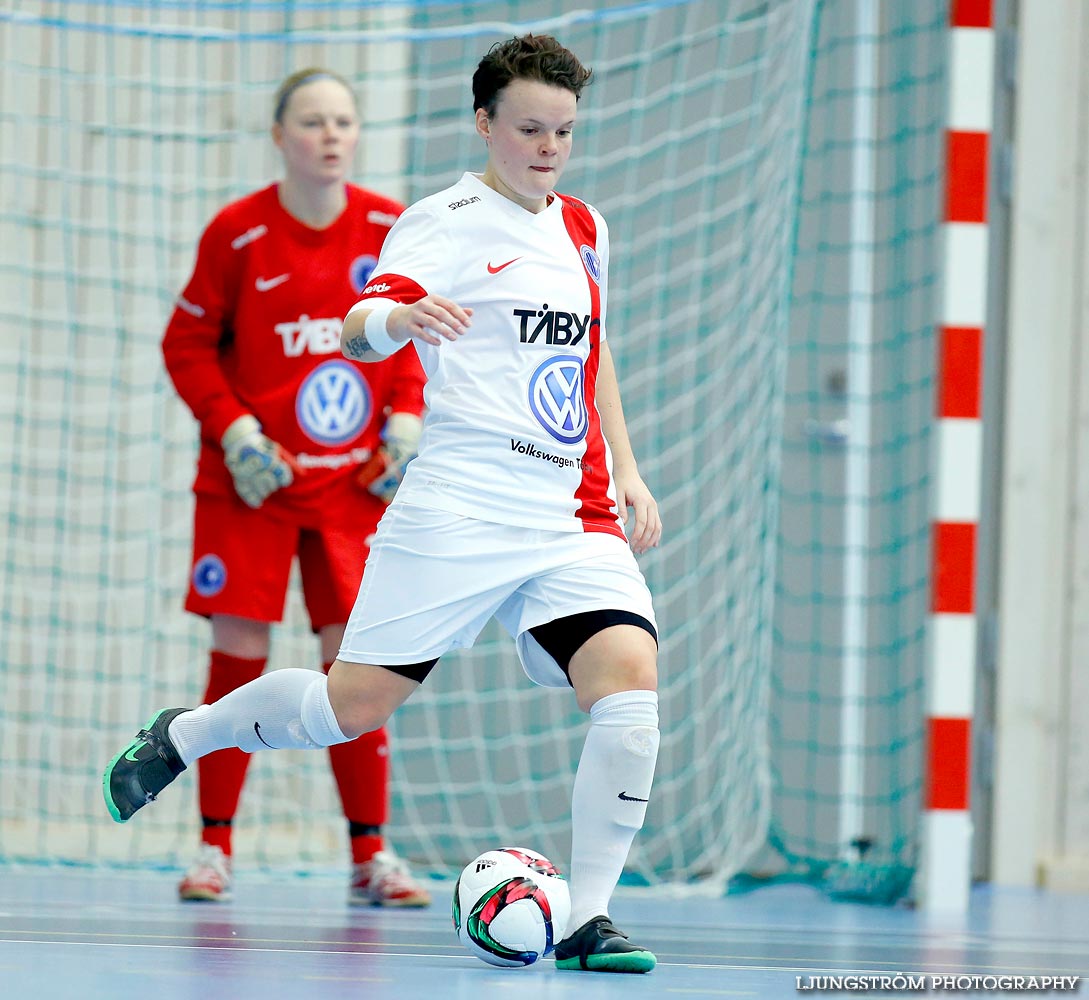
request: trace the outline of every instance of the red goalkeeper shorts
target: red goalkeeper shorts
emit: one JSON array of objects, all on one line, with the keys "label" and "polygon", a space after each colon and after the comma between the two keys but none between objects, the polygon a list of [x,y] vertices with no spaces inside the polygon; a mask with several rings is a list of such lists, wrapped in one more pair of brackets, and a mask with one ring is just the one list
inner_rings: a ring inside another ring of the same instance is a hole
[{"label": "red goalkeeper shorts", "polygon": [[308,529],[250,508],[235,497],[198,495],[195,508],[192,563],[185,609],[206,618],[217,613],[272,623],[282,621],[293,560],[298,556],[304,599],[314,632],[328,625],[346,623],[354,604],[375,526],[364,519],[360,526]]}]

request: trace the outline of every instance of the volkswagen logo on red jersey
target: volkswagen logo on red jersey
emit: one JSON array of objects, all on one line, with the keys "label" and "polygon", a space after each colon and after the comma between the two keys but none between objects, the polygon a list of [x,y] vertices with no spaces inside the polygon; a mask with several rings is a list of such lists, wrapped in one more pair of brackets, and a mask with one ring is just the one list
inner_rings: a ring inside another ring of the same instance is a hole
[{"label": "volkswagen logo on red jersey", "polygon": [[369,422],[372,409],[372,399],[369,386],[357,369],[344,360],[327,361],[313,370],[300,387],[296,401],[296,413],[299,424],[306,435],[319,444],[334,446],[353,440]]},{"label": "volkswagen logo on red jersey", "polygon": [[349,279],[356,294],[360,294],[365,287],[377,263],[377,257],[370,255],[362,255],[355,258],[349,266]]},{"label": "volkswagen logo on red jersey", "polygon": [[588,426],[588,413],[583,389],[584,383],[583,361],[577,356],[560,355],[550,358],[538,366],[531,377],[529,385],[529,403],[532,413],[545,430],[555,439],[566,444],[575,444],[585,437]]}]

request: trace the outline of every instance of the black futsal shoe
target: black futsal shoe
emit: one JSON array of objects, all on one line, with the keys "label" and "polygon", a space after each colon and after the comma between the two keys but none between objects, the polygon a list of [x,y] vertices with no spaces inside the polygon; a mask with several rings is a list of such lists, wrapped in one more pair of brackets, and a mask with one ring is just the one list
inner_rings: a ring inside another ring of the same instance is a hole
[{"label": "black futsal shoe", "polygon": [[603,915],[592,918],[555,946],[556,968],[566,970],[577,970],[625,973],[648,973],[656,966],[656,958],[654,954],[631,943],[627,937],[614,926],[609,917]]},{"label": "black futsal shoe", "polygon": [[168,728],[173,719],[191,709],[174,708],[162,710],[148,722],[128,747],[116,756],[108,765],[103,775],[103,794],[108,809],[115,822],[124,823],[137,811],[152,800],[186,768],[168,735]]}]

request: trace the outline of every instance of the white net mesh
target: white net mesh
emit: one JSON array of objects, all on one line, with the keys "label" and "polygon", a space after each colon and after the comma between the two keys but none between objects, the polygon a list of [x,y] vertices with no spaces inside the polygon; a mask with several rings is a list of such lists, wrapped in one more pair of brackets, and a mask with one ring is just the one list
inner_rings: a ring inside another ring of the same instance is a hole
[{"label": "white net mesh", "polygon": [[[527,30],[555,33],[596,72],[581,104],[576,152],[561,188],[596,204],[610,222],[613,246],[609,323],[633,444],[668,526],[664,545],[643,560],[661,624],[662,747],[653,802],[630,862],[634,880],[723,884],[765,836],[769,807],[766,725],[782,377],[800,138],[813,14],[811,0],[736,0],[609,4],[570,14],[560,2],[394,4],[355,10],[339,3],[220,3],[16,4],[0,16],[0,204],[6,237],[0,244],[0,779],[0,857],[177,864],[196,844],[197,813],[190,775],[126,828],[111,824],[100,798],[103,764],[157,707],[198,701],[206,669],[208,626],[180,610],[188,566],[196,427],[165,378],[157,346],[175,294],[189,273],[198,234],[219,206],[278,175],[280,163],[267,134],[274,88],[285,73],[312,63],[336,69],[357,85],[367,117],[358,182],[409,201],[481,165],[468,92],[472,70],[490,42]],[[522,676],[510,640],[490,626],[472,651],[448,657],[392,722],[393,817],[387,832],[399,851],[430,870],[454,870],[487,847],[519,842],[566,863],[570,787],[586,724],[570,694],[534,689]],[[324,753],[256,754],[236,825],[237,860],[303,867],[346,860],[346,832]],[[273,666],[318,666],[318,650],[295,595],[285,624],[274,631]]]}]

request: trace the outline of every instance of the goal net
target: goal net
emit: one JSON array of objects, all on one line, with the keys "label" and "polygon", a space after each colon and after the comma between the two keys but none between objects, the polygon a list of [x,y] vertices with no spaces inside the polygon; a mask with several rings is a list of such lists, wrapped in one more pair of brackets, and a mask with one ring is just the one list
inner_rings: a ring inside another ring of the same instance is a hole
[{"label": "goal net", "polygon": [[[791,294],[814,63],[837,53],[819,48],[817,0],[666,0],[575,5],[557,0],[355,4],[301,0],[293,2],[14,3],[0,14],[0,203],[5,233],[0,250],[0,859],[174,866],[186,863],[199,837],[194,781],[190,775],[124,828],[111,823],[101,800],[101,769],[156,708],[199,702],[207,667],[208,624],[181,611],[188,570],[197,428],[164,374],[158,342],[204,225],[223,204],[280,176],[280,159],[268,136],[275,86],[291,70],[321,64],[349,78],[360,96],[365,126],[355,181],[410,202],[483,165],[472,122],[469,80],[490,43],[527,30],[555,34],[594,68],[595,80],[582,97],[575,153],[561,186],[603,210],[613,244],[609,322],[633,445],[667,525],[662,548],[641,559],[661,620],[661,751],[652,805],[630,860],[631,881],[723,887],[766,844],[785,791],[813,797],[804,768],[777,766],[772,681],[796,648],[776,641],[775,583]],[[472,650],[450,655],[390,724],[393,789],[389,841],[422,870],[447,874],[490,845],[523,843],[563,863],[569,852],[569,793],[586,726],[569,693],[536,690],[522,676],[510,639],[490,625]],[[255,754],[235,825],[235,862],[295,870],[347,864],[346,831],[325,753]],[[285,622],[274,629],[270,669],[320,664],[294,581]],[[810,295],[800,306],[817,328],[826,305]]]}]

